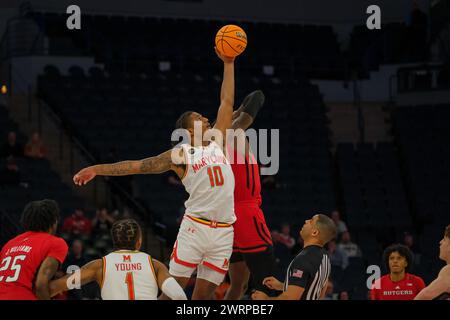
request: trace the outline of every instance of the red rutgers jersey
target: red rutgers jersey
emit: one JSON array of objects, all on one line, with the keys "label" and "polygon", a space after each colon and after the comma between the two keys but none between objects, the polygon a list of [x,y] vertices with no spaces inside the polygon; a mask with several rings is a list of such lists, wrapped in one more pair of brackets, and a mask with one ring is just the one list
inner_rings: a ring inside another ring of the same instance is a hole
[{"label": "red rutgers jersey", "polygon": [[253,154],[251,153],[245,157],[234,149],[233,151],[229,145],[228,153],[233,156],[231,165],[235,179],[235,188],[234,192],[235,208],[235,213],[237,217],[237,221],[234,225],[234,241],[233,252],[250,253],[265,251],[273,245],[270,233],[265,220],[264,214],[260,208],[262,202],[261,193],[261,185],[259,171],[259,167]]},{"label": "red rutgers jersey", "polygon": [[421,277],[406,273],[404,278],[397,282],[393,282],[390,278],[389,274],[382,277],[374,283],[373,287],[371,291],[371,300],[413,300],[418,293],[425,287],[425,284]]},{"label": "red rutgers jersey", "polygon": [[66,243],[63,239],[44,232],[25,232],[8,242],[2,249],[0,255],[0,300],[36,300],[37,298],[34,292],[34,282],[41,263],[48,257],[54,258],[62,265],[68,251],[68,247]]},{"label": "red rutgers jersey", "polygon": [[235,177],[235,182],[234,199],[235,203],[253,201],[260,207],[262,201],[261,194],[261,187],[259,171],[259,167],[253,154],[245,157],[233,149],[233,162],[231,166]]}]

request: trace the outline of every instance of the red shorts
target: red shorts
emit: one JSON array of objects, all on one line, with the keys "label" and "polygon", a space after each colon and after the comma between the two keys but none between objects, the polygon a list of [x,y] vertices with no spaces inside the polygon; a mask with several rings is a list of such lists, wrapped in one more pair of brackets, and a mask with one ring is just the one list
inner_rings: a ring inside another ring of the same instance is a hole
[{"label": "red shorts", "polygon": [[265,251],[267,248],[272,246],[272,241],[269,229],[267,227],[263,212],[256,203],[239,203],[235,203],[235,212],[237,219],[234,225],[234,237],[233,252],[247,253]]}]

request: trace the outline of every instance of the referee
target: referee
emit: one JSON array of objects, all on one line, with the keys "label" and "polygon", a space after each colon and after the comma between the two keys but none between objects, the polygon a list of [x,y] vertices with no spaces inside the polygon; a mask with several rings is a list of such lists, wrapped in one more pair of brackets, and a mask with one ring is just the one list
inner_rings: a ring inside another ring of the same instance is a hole
[{"label": "referee", "polygon": [[284,284],[273,277],[264,278],[263,284],[269,288],[283,292],[279,295],[275,297],[270,297],[260,291],[255,291],[252,295],[252,300],[313,300],[322,299],[326,292],[326,288],[331,269],[330,259],[326,250],[322,247],[336,236],[336,227],[333,221],[325,215],[321,214],[317,214],[310,219],[305,221],[305,223],[300,231],[300,235],[304,241],[304,249],[293,259],[288,268]]}]

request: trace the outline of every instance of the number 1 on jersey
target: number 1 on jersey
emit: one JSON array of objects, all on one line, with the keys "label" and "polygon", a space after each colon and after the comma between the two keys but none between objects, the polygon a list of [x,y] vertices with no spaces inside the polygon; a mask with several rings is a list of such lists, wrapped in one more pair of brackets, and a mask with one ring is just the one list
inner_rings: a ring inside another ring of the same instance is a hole
[{"label": "number 1 on jersey", "polygon": [[127,284],[128,292],[128,299],[131,300],[135,300],[135,296],[134,285],[133,275],[132,272],[128,272],[126,275],[125,283]]},{"label": "number 1 on jersey", "polygon": [[222,186],[224,183],[224,181],[221,168],[220,166],[215,166],[213,167],[208,167],[207,171],[210,181],[211,187],[218,186]]}]

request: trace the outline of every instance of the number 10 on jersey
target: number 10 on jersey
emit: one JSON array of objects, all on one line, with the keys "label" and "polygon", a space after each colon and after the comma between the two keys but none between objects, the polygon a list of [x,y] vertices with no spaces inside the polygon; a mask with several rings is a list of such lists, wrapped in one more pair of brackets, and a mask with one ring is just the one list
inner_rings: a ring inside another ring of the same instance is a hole
[{"label": "number 10 on jersey", "polygon": [[210,181],[211,187],[220,186],[222,186],[224,183],[224,179],[222,173],[221,167],[219,166],[212,166],[214,167],[209,167],[208,166],[207,171]]}]

